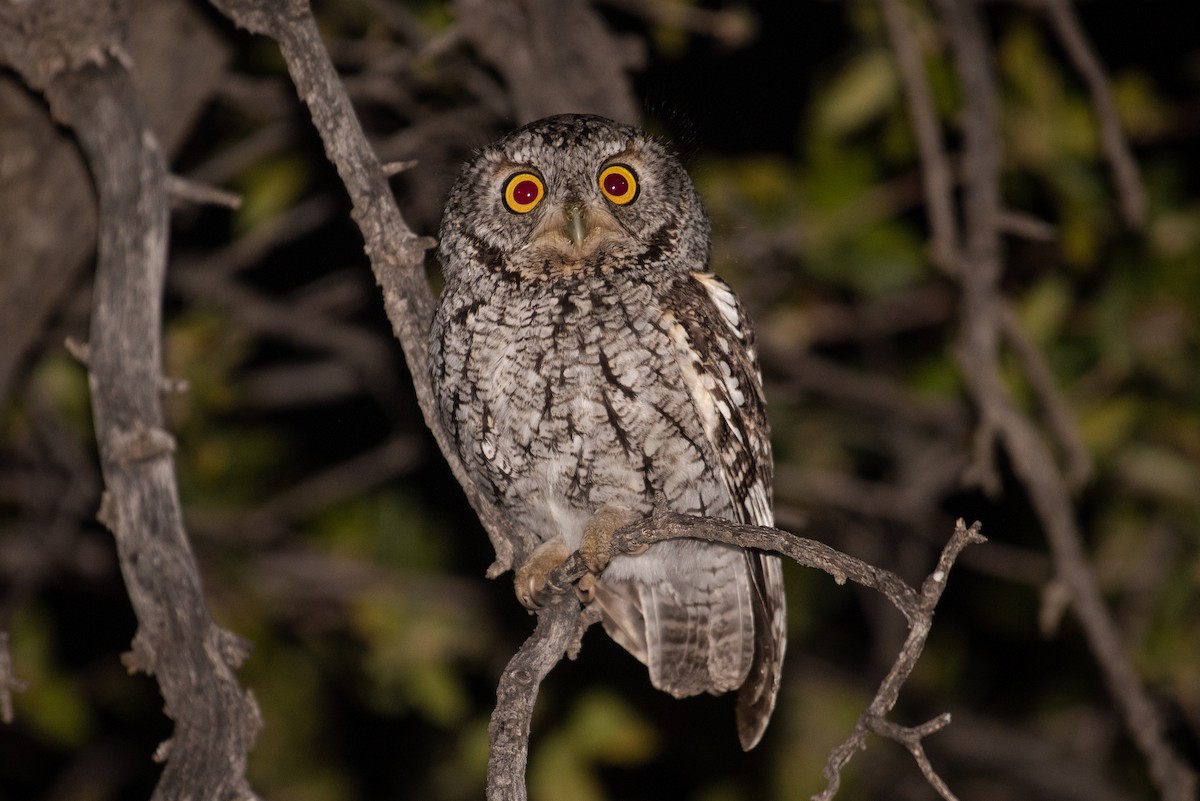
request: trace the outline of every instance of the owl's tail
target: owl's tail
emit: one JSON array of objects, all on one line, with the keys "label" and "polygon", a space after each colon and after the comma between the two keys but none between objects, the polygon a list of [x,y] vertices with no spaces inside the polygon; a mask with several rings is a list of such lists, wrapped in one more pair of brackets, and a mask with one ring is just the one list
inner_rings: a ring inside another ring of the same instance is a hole
[{"label": "owl's tail", "polygon": [[744,750],[750,750],[758,744],[772,716],[781,679],[782,668],[786,647],[786,611],[781,560],[778,556],[746,552],[746,557],[754,589],[755,649],[753,662],[746,680],[739,689],[736,714],[739,739]]},{"label": "owl's tail", "polygon": [[[670,554],[668,561],[674,566],[669,575],[616,581],[601,579],[596,586],[594,604],[601,610],[604,628],[614,640],[647,666],[654,686],[679,698],[704,693],[718,694],[740,688],[737,713],[739,739],[747,751],[759,742],[774,707],[784,646],[778,595],[763,591],[764,583],[779,578],[778,557],[764,557],[721,545],[694,543],[665,543],[654,548],[687,549],[688,553]],[[691,569],[681,570],[679,565],[691,563]]]}]

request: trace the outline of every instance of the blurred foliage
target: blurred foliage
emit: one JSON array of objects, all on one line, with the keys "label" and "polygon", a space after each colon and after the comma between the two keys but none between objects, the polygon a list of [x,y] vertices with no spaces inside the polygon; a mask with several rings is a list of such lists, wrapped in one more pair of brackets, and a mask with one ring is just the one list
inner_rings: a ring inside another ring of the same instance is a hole
[{"label": "blurred foliage", "polygon": [[585,691],[573,702],[570,716],[561,727],[546,734],[530,760],[528,783],[531,801],[550,801],[563,797],[588,801],[601,801],[608,797],[595,774],[598,765],[641,764],[653,756],[656,736],[654,729],[619,697],[607,692]]},{"label": "blurred foliage", "polygon": [[[314,349],[254,327],[218,301],[195,303],[170,292],[166,352],[169,375],[187,380],[188,392],[168,396],[181,492],[216,618],[256,646],[240,677],[260,701],[266,725],[251,758],[252,782],[265,799],[481,798],[486,767],[486,725],[498,672],[532,627],[506,580],[483,582],[489,545],[423,431],[412,399],[380,391],[358,366],[359,395],[284,408],[255,404],[247,383],[261,368],[311,361]],[[1036,14],[1015,5],[990,8],[1004,112],[1004,198],[1009,207],[1053,224],[1058,238],[1050,243],[1010,239],[1005,287],[1020,322],[1049,362],[1096,469],[1078,504],[1100,578],[1147,683],[1171,712],[1172,736],[1194,760],[1200,752],[1200,168],[1194,144],[1199,51],[1161,53],[1145,23],[1128,31],[1127,9],[1089,3],[1082,11],[1103,59],[1112,47],[1115,101],[1144,170],[1151,211],[1144,233],[1122,228],[1087,92]],[[887,378],[928,406],[962,403],[953,314],[917,305],[922,321],[909,325],[883,310],[917,292],[948,293],[948,282],[930,265],[914,143],[876,4],[858,0],[844,4],[798,4],[827,27],[784,29],[769,4],[754,7],[757,40],[744,49],[718,47],[679,26],[607,10],[610,21],[647,45],[646,84],[676,95],[675,108],[648,123],[696,143],[689,164],[714,220],[714,265],[746,298],[771,351],[819,356]],[[823,786],[825,754],[850,730],[897,646],[895,615],[867,595],[789,567],[790,659],[777,717],[758,752],[739,753],[728,699],[676,702],[651,690],[642,668],[589,633],[579,662],[556,669],[539,700],[529,777],[532,799],[678,798],[705,801],[806,797]],[[134,632],[113,556],[93,575],[48,572],[34,597],[7,620],[16,672],[29,687],[16,698],[16,723],[0,734],[0,799],[145,799],[156,775],[148,756],[168,731],[152,681],[124,677],[118,656]],[[925,656],[900,702],[898,722],[964,709],[1071,754],[1063,715],[1085,709],[1114,728],[1116,717],[1078,632],[1067,619],[1048,640],[1037,631],[1041,573],[1010,581],[965,563],[956,570]],[[1044,553],[1034,519],[1012,481],[998,500],[964,487],[928,500],[927,529],[822,502],[815,477],[838,475],[904,489],[933,434],[891,431],[875,413],[794,388],[785,363],[765,364],[779,470],[778,505],[810,515],[809,534],[915,579],[924,574],[954,515],[980,517],[997,544]],[[230,176],[245,203],[236,214],[197,214],[178,223],[176,254],[203,255],[215,240],[250,241],[314,195],[345,202],[307,133],[285,140]],[[261,260],[242,277],[266,293],[300,295],[349,265],[361,273],[344,318],[386,341],[393,374],[404,375],[356,240],[340,219]],[[4,442],[36,441],[33,397],[45,403],[82,447],[91,449],[84,369],[49,347],[30,371],[27,394],[3,412]],[[279,495],[398,434],[412,435],[417,458],[371,480],[351,478],[319,508],[279,513]],[[845,773],[842,797],[933,798],[895,744],[873,741]],[[374,3],[322,2],[322,33],[349,62],[361,40],[387,45],[391,29]],[[724,104],[747,90],[738,77],[775,82],[763,118],[800,114],[786,147],[756,139],[755,126],[726,118]],[[957,142],[958,92],[948,54],[930,19],[918,16],[929,76],[951,146]],[[200,119],[187,158],[200,163],[262,123],[225,100]],[[943,774],[980,788],[976,798],[1012,798],[1002,765],[953,761],[937,743],[927,744]],[[1129,799],[1153,797],[1130,744],[1115,736],[1095,747]],[[441,104],[462,94],[459,56],[422,59],[412,79]],[[270,85],[284,77],[278,53],[260,41],[238,40],[238,68]],[[813,52],[797,74],[739,73],[736,60],[757,47],[774,56]],[[435,36],[452,29],[453,5],[426,0],[406,9]],[[714,64],[731,78],[697,89],[676,76]],[[1011,388],[1040,420],[1034,392],[1014,361]],[[422,220],[419,192],[400,181],[397,196],[408,217]],[[82,541],[111,550],[106,533],[81,518]],[[382,139],[404,123],[381,115],[373,134]],[[857,324],[873,309],[886,325],[874,335]],[[6,499],[2,522],[19,520],[20,508]],[[443,191],[454,164],[443,164],[435,179]]]}]

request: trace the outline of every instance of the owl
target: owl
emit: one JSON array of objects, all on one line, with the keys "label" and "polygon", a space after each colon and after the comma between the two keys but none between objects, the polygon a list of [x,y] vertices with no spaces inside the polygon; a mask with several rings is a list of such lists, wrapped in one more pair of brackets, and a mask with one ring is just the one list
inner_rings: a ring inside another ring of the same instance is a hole
[{"label": "owl", "polygon": [[[439,251],[445,282],[431,330],[430,371],[442,425],[478,490],[501,509],[515,536],[519,596],[528,605],[537,605],[539,581],[528,576],[530,565],[552,565],[577,548],[597,510],[617,511],[627,519],[648,516],[662,498],[673,512],[772,526],[772,453],[753,332],[740,301],[728,285],[708,270],[711,224],[683,165],[658,141],[639,129],[591,115],[560,115],[528,124],[483,149],[465,168],[451,190],[440,231]],[[775,704],[786,640],[780,558],[704,541],[676,540],[653,545],[638,555],[617,555],[593,582],[588,595],[610,637],[647,666],[652,685],[677,697],[738,690],[737,731],[745,750],[758,744]]]}]

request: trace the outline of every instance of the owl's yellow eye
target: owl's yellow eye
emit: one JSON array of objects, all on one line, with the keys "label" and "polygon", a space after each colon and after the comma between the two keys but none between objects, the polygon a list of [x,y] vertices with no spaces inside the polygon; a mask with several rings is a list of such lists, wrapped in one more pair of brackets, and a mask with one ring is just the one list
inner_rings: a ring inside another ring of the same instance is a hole
[{"label": "owl's yellow eye", "polygon": [[503,197],[506,208],[515,213],[523,214],[532,211],[544,197],[544,184],[538,176],[529,172],[517,172],[508,178],[504,185],[503,192]]},{"label": "owl's yellow eye", "polygon": [[631,168],[621,164],[613,164],[601,171],[598,181],[599,187],[603,195],[610,201],[618,205],[627,205],[637,198],[638,190],[638,182],[635,174]]}]

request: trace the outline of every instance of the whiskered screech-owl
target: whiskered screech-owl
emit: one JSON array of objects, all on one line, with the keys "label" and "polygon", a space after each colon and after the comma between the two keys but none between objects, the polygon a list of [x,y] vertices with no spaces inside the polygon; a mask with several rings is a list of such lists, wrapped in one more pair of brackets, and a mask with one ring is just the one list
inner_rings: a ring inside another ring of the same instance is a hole
[{"label": "whiskered screech-owl", "polygon": [[[439,252],[446,281],[431,333],[431,372],[442,424],[478,489],[501,509],[513,529],[525,533],[515,555],[525,566],[552,563],[576,549],[596,510],[647,517],[661,496],[671,511],[772,526],[772,455],[752,328],[735,293],[708,269],[710,225],[700,200],[682,165],[659,142],[640,130],[595,116],[564,115],[533,122],[483,149],[466,167],[451,192],[442,225]],[[653,685],[678,697],[738,690],[737,727],[744,748],[757,744],[774,708],[785,647],[785,610],[779,558],[701,541],[677,540],[651,546],[642,555],[617,555],[594,583],[590,597],[611,637],[648,667]],[[518,571],[518,594],[526,604],[536,604],[544,569]]]}]

